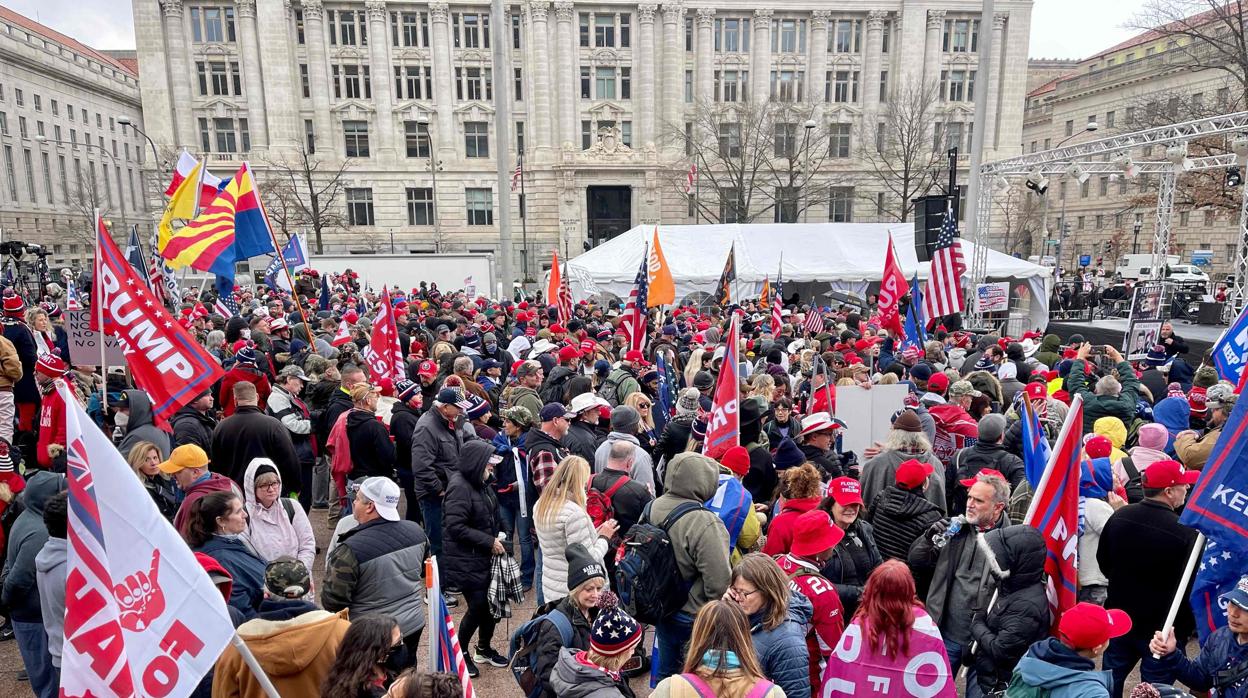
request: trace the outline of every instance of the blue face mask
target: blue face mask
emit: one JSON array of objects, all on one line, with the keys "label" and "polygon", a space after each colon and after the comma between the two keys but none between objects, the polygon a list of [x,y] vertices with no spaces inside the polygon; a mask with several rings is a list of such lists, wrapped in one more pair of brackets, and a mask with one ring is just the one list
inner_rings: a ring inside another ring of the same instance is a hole
[{"label": "blue face mask", "polygon": [[702,665],[714,670],[724,669],[725,670],[741,668],[740,662],[735,652],[724,650],[711,649],[705,652],[701,661]]}]

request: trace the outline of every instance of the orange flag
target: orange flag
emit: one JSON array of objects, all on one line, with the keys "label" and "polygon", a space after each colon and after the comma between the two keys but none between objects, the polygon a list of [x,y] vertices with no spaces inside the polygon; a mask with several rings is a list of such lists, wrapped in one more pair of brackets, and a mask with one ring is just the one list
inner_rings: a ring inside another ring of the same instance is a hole
[{"label": "orange flag", "polygon": [[561,272],[557,249],[553,254],[547,292],[545,298],[547,305],[555,305],[559,296],[559,291],[561,284]]},{"label": "orange flag", "polygon": [[764,284],[760,293],[758,304],[760,308],[769,308],[770,306],[771,289],[770,285],[769,278],[765,276]]},{"label": "orange flag", "polygon": [[658,233],[658,226],[656,226],[653,235],[653,242],[650,249],[648,264],[649,285],[647,307],[675,304],[675,290],[671,271],[665,259],[660,245]]}]

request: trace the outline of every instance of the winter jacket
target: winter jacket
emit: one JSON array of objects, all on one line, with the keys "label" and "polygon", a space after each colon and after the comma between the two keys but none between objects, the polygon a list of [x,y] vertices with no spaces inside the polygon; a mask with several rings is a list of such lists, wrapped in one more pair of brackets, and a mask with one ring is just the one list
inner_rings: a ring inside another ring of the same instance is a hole
[{"label": "winter jacket", "polygon": [[310,464],[315,460],[316,454],[312,415],[305,401],[293,395],[281,387],[274,387],[269,397],[266,410],[272,416],[278,419],[289,432],[298,457],[301,463]]},{"label": "winter jacket", "polygon": [[641,389],[636,377],[630,369],[621,366],[611,371],[599,390],[601,396],[614,406],[623,404],[628,395]]},{"label": "winter jacket", "polygon": [[1009,483],[1011,491],[1020,483],[1025,480],[1025,465],[1020,457],[1007,451],[1001,443],[976,442],[973,446],[958,451],[954,456],[953,462],[957,475],[950,488],[950,504],[949,513],[953,515],[962,514],[965,510],[968,488],[962,485],[960,481],[973,478],[983,469],[993,469],[1001,472]]},{"label": "winter jacket", "polygon": [[1055,370],[1057,364],[1062,358],[1060,353],[1061,347],[1061,338],[1055,334],[1046,334],[1042,339],[1040,346],[1034,357],[1039,362]]},{"label": "winter jacket", "polygon": [[609,541],[599,536],[587,511],[573,501],[566,501],[551,521],[543,521],[534,511],[534,521],[540,546],[542,570],[541,576],[544,598],[550,600],[568,595],[568,563],[566,557],[566,548],[574,543],[582,544],[597,561],[603,562],[609,550]]},{"label": "winter jacket", "polygon": [[271,388],[268,378],[264,373],[239,365],[234,365],[224,376],[221,380],[217,404],[226,418],[230,417],[235,413],[236,409],[233,393],[233,386],[239,382],[252,382],[257,389],[259,409],[264,410],[271,392]]},{"label": "winter jacket", "polygon": [[563,438],[563,442],[571,454],[583,457],[588,463],[595,464],[595,453],[602,440],[594,426],[580,419],[573,419],[566,434]]},{"label": "winter jacket", "polygon": [[1108,698],[1114,681],[1110,670],[1099,671],[1094,660],[1083,657],[1056,638],[1046,638],[1032,645],[1015,668],[1007,695],[1011,698]]},{"label": "winter jacket", "polygon": [[0,333],[0,391],[13,392],[17,382],[21,380],[24,374],[22,363],[15,345]]},{"label": "winter jacket", "polygon": [[793,528],[798,517],[816,508],[822,500],[821,496],[798,499],[788,499],[780,506],[780,510],[771,521],[767,531],[767,538],[762,553],[772,557],[790,552],[793,539]]},{"label": "winter jacket", "polygon": [[[948,541],[943,548],[936,548],[927,532],[918,538],[912,546],[906,561],[917,579],[930,579],[930,585],[926,595],[926,608],[941,631],[942,638],[961,644],[968,644],[972,641],[971,618],[973,610],[986,609],[995,586],[985,554],[975,540],[980,536],[975,527],[963,521],[958,531],[948,537]],[[1004,512],[992,528],[1004,528],[1011,524]]]},{"label": "winter jacket", "polygon": [[[730,580],[728,533],[720,518],[712,510],[689,512],[674,524],[669,531],[677,563],[682,579],[691,583],[688,599],[680,610],[695,616],[699,609],[712,599],[720,599],[727,588]],[[708,457],[697,453],[687,452],[679,455],[668,464],[664,494],[652,503],[649,520],[658,525],[681,504],[688,502],[700,504],[710,499],[718,488],[718,464]]]},{"label": "winter jacket", "polygon": [[553,368],[542,383],[539,395],[546,402],[564,402],[564,391],[566,383],[572,378],[577,375],[577,371],[567,365],[561,364]]},{"label": "winter jacket", "polygon": [[605,670],[589,663],[585,650],[565,648],[559,651],[559,657],[550,679],[550,684],[556,695],[562,698],[633,698],[633,691],[625,679],[620,678],[618,672],[614,677]]},{"label": "winter jacket", "polygon": [[1130,423],[1135,417],[1140,396],[1140,383],[1130,363],[1124,360],[1116,365],[1118,377],[1121,384],[1121,391],[1117,396],[1103,395],[1096,395],[1085,370],[1085,361],[1076,359],[1072,363],[1066,382],[1068,390],[1072,396],[1078,394],[1082,394],[1084,409],[1083,434],[1090,433],[1096,420],[1108,416],[1115,416],[1122,420],[1124,424]]},{"label": "winter jacket", "polygon": [[845,531],[845,537],[834,547],[832,556],[821,570],[821,575],[834,584],[847,617],[852,618],[857,608],[866,581],[870,574],[883,560],[875,542],[873,529],[870,523],[859,517]]},{"label": "winter jacket", "polygon": [[[800,449],[806,460],[814,464],[821,474],[821,478],[825,483],[837,477],[848,476],[853,478],[854,474],[846,465],[843,458],[833,450],[825,451],[809,444],[802,444]],[[780,442],[776,441],[771,443],[777,444]]]},{"label": "winter jacket", "polygon": [[[33,331],[19,319],[4,318],[1,324],[3,337],[11,342],[15,349],[22,369],[21,376],[16,381],[13,388],[15,402],[19,404],[38,404],[40,400],[40,392],[36,382],[35,369],[38,356],[38,351]],[[6,373],[12,373],[10,368]]]},{"label": "winter jacket", "polygon": [[847,616],[836,591],[811,562],[786,554],[775,558],[778,565],[790,581],[790,587],[804,595],[812,603],[813,613],[806,637],[806,642],[810,668],[810,681],[812,686],[819,685],[827,657],[831,655],[838,643],[845,627]]},{"label": "winter jacket", "polygon": [[420,416],[419,412],[404,403],[396,403],[392,406],[389,432],[393,442],[395,454],[395,467],[400,484],[406,489],[411,487],[413,483],[413,477],[411,467],[411,454],[412,440],[417,422]]},{"label": "winter jacket", "polygon": [[986,556],[991,572],[998,581],[998,598],[986,615],[977,612],[972,619],[971,632],[979,647],[970,663],[976,671],[980,686],[986,694],[1007,686],[1015,666],[1030,646],[1048,635],[1050,615],[1046,595],[1044,566],[1047,550],[1044,537],[1039,530],[1030,526],[1020,525],[992,530],[977,539],[981,549],[988,548],[992,556]]},{"label": "winter jacket", "polygon": [[565,646],[557,628],[549,621],[543,621],[540,625],[532,654],[534,674],[540,679],[543,689],[542,698],[553,698],[563,695],[555,690],[553,686],[554,671],[562,651],[567,648],[576,651],[587,650],[589,646],[592,620],[597,614],[597,608],[591,609],[588,618],[581,612],[570,597],[565,595],[560,601],[540,607],[535,615],[541,615],[543,610],[553,607],[569,619],[572,630],[571,641]]},{"label": "winter jacket", "polygon": [[[340,383],[331,383],[323,381],[312,386],[313,389],[324,385],[331,388],[324,406],[324,415],[321,423],[326,432],[318,435],[318,441],[323,443],[328,436],[328,431],[336,422],[340,415],[354,408],[354,404],[350,397],[349,393],[342,388]],[[309,403],[315,405],[319,404],[317,396],[321,391],[309,389]]]},{"label": "winter jacket", "polygon": [[618,441],[626,441],[636,446],[633,465],[630,471],[630,477],[647,487],[651,492],[655,492],[655,473],[652,457],[646,450],[641,447],[641,443],[635,435],[611,431],[603,442],[597,447],[594,458],[590,461],[594,473],[603,472],[606,468],[611,447]]},{"label": "winter jacket", "polygon": [[676,416],[664,426],[657,443],[655,454],[660,463],[669,463],[677,455],[685,451],[695,418],[692,414],[685,416]]},{"label": "winter jacket", "polygon": [[896,482],[896,470],[901,463],[911,459],[915,459],[933,466],[934,472],[929,476],[926,489],[923,493],[924,497],[944,513],[947,505],[945,495],[946,486],[944,465],[930,452],[917,455],[891,450],[884,450],[863,465],[860,479],[863,501],[868,502],[874,501],[875,496]]},{"label": "winter jacket", "polygon": [[456,468],[463,443],[463,435],[448,423],[437,409],[429,409],[417,421],[411,440],[410,460],[416,497],[421,500],[439,498],[444,494],[451,471]]},{"label": "winter jacket", "polygon": [[774,628],[764,630],[762,623],[764,612],[759,612],[750,617],[752,641],[764,676],[781,688],[788,698],[809,698],[811,694],[811,684],[809,676],[809,658],[806,642],[807,629],[813,614],[813,607],[810,601],[798,591],[790,590],[787,618]]},{"label": "winter jacket", "polygon": [[160,452],[163,460],[169,459],[170,449],[170,433],[155,426],[151,400],[143,390],[126,390],[123,394],[129,399],[129,414],[125,434],[118,446],[119,452],[127,456],[133,446],[145,441],[155,444]]},{"label": "winter jacket", "polygon": [[883,560],[896,559],[905,561],[911,546],[932,524],[944,518],[939,509],[924,497],[920,491],[904,489],[893,484],[887,487],[873,499],[865,515],[866,521],[872,525],[876,544]]},{"label": "winter jacket", "polygon": [[348,478],[354,480],[370,477],[382,477],[393,478],[395,473],[395,447],[386,428],[375,413],[364,410],[354,410],[346,417],[346,429],[352,465]]},{"label": "winter jacket", "polygon": [[13,524],[9,532],[0,598],[13,620],[24,622],[42,622],[42,613],[37,586],[36,558],[49,539],[48,532],[43,520],[44,508],[49,499],[68,486],[64,475],[43,471],[33,473],[27,483],[21,498],[24,508]]},{"label": "winter jacket", "polygon": [[210,466],[213,472],[221,473],[241,485],[248,465],[256,458],[269,458],[276,464],[283,483],[283,494],[288,493],[290,484],[300,482],[300,469],[298,457],[289,433],[280,421],[262,412],[259,407],[249,405],[238,407],[234,415],[223,420],[218,426],[213,437],[213,451],[216,455]]},{"label": "winter jacket", "polygon": [[239,485],[229,478],[214,472],[209,472],[186,489],[184,496],[173,519],[173,524],[176,530],[182,532],[187,517],[194,502],[200,498],[217,491],[233,491],[242,499],[243,493]]},{"label": "winter jacket", "polygon": [[[629,481],[618,488],[611,498],[614,517],[619,525],[620,535],[626,534],[629,529],[638,522],[644,509],[654,498],[653,494],[644,486],[629,476]],[[592,477],[590,486],[604,494],[620,479],[627,475],[621,471],[608,469]]]},{"label": "winter jacket", "polygon": [[1248,660],[1248,644],[1240,644],[1235,635],[1228,627],[1223,626],[1214,631],[1205,641],[1195,659],[1188,659],[1180,647],[1155,661],[1147,652],[1143,658],[1142,672],[1153,677],[1164,676],[1169,684],[1181,682],[1192,689],[1205,692],[1216,687],[1217,698],[1248,698],[1248,680],[1242,680],[1229,686],[1216,685],[1217,673],[1228,667],[1242,664]]},{"label": "winter jacket", "polygon": [[[236,629],[281,696],[309,696],[318,695],[350,623],[345,612],[334,613],[314,608],[290,618],[282,619],[266,619],[265,607],[271,603],[267,600],[262,606],[259,617],[248,621]],[[213,679],[213,698],[266,698],[265,694],[239,653],[233,646],[227,646],[216,663]]]},{"label": "winter jacket", "polygon": [[529,480],[534,486],[527,492],[534,503],[541,490],[553,475],[555,468],[569,453],[562,441],[543,431],[539,425],[535,425],[526,433],[525,440],[527,449],[525,466]]},{"label": "winter jacket", "polygon": [[[1162,627],[1168,610],[1166,604],[1158,603],[1158,599],[1172,598],[1178,585],[1197,535],[1195,530],[1179,523],[1177,513],[1164,504],[1149,499],[1122,507],[1112,515],[1102,531],[1096,557],[1110,585],[1105,607],[1123,609],[1132,618],[1132,627],[1127,636],[1137,640],[1149,640],[1155,630]],[[1187,637],[1195,627],[1195,621],[1189,604],[1181,604],[1175,623],[1175,637]]]},{"label": "winter jacket", "polygon": [[67,417],[68,407],[57,386],[64,385],[72,396],[74,392],[72,382],[59,378],[46,385],[43,389],[39,410],[38,435],[36,447],[36,459],[39,466],[48,469],[65,467],[65,455],[54,459],[49,449],[53,445],[67,446]]},{"label": "winter jacket", "polygon": [[1186,398],[1179,397],[1161,399],[1154,407],[1154,422],[1164,425],[1169,435],[1164,449],[1168,458],[1175,459],[1174,441],[1178,434],[1190,428],[1190,405]]},{"label": "winter jacket", "polygon": [[203,413],[186,404],[171,417],[171,426],[173,430],[172,448],[187,444],[192,444],[200,446],[211,460],[212,456],[212,437],[218,422],[212,415]]},{"label": "winter jacket", "polygon": [[422,629],[425,623],[423,566],[428,552],[428,539],[420,525],[408,520],[391,521],[379,518],[357,526],[340,535],[336,546],[326,560],[326,573],[321,589],[321,606],[334,613],[349,608],[353,619],[372,614],[388,614],[395,618],[404,637]]},{"label": "winter jacket", "polygon": [[492,487],[485,480],[485,472],[489,459],[495,454],[492,445],[478,439],[464,444],[456,470],[450,474],[443,505],[443,552],[440,560],[442,572],[447,584],[461,590],[483,590],[489,586],[493,544],[502,528],[498,513],[498,502]]},{"label": "winter jacket", "polygon": [[950,463],[956,451],[972,445],[978,438],[978,424],[962,407],[951,404],[933,405],[928,410],[936,424],[936,436],[932,442],[933,454],[944,464]]},{"label": "winter jacket", "polygon": [[49,538],[35,558],[37,588],[44,626],[48,639],[48,649],[54,666],[60,667],[64,635],[64,620],[66,607],[67,559],[67,540],[63,538]]},{"label": "winter jacket", "polygon": [[509,394],[508,406],[523,406],[528,409],[536,420],[544,403],[536,390],[525,386],[515,386]]},{"label": "winter jacket", "polygon": [[[257,458],[247,468],[244,477],[245,508],[249,518],[246,534],[259,556],[268,563],[282,556],[291,556],[303,562],[309,570],[313,569],[317,548],[313,530],[306,514],[298,503],[288,498],[280,497],[266,508],[257,500],[254,484],[256,473],[261,465],[273,465],[269,459]],[[279,490],[281,476],[279,471]]]},{"label": "winter jacket", "polygon": [[1194,432],[1183,432],[1176,436],[1174,443],[1174,449],[1179,459],[1187,469],[1201,470],[1208,460],[1215,444],[1222,433],[1222,427],[1208,429],[1204,434],[1198,435]]},{"label": "winter jacket", "polygon": [[264,597],[264,585],[266,561],[258,556],[248,542],[242,537],[214,535],[202,545],[194,549],[195,552],[201,552],[213,558],[227,570],[232,579],[232,588],[228,604],[236,609],[247,619],[254,617]]}]

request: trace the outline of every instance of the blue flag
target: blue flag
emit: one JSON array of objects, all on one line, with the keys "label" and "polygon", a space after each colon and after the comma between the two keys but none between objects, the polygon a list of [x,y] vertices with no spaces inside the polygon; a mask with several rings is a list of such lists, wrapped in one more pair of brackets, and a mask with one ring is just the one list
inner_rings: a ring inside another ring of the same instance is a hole
[{"label": "blue flag", "polygon": [[923,297],[918,282],[917,274],[913,277],[910,289],[911,300],[908,307],[904,328],[905,338],[900,345],[902,349],[913,346],[922,353],[926,339],[925,329],[926,320],[923,316]]},{"label": "blue flag", "polygon": [[659,377],[658,399],[661,409],[655,422],[655,433],[662,433],[664,427],[669,420],[672,413],[675,400],[673,394],[673,378],[670,367],[663,352],[659,351],[657,356],[656,367]]},{"label": "blue flag", "polygon": [[285,272],[282,271],[282,262],[284,261],[287,269],[292,273],[306,267],[308,263],[301,237],[296,232],[282,248],[280,259],[276,254],[266,269],[265,276],[265,283],[275,290],[280,289],[290,290]]},{"label": "blue flag", "polygon": [[1248,443],[1245,438],[1248,433],[1248,400],[1241,399],[1237,402],[1203,469],[1180,518],[1180,523],[1195,528],[1204,534],[1209,541],[1193,584],[1192,604],[1202,640],[1211,632],[1226,623],[1225,611],[1218,603],[1218,595],[1248,571],[1248,515],[1244,514],[1248,499]]},{"label": "blue flag", "polygon": [[1248,307],[1246,307],[1218,341],[1213,348],[1212,354],[1219,377],[1238,385],[1244,366],[1244,358],[1248,353]]},{"label": "blue flag", "polygon": [[330,310],[331,303],[331,299],[329,283],[329,276],[328,272],[321,276],[321,287],[319,301],[319,310],[326,311]]},{"label": "blue flag", "polygon": [[1050,449],[1045,432],[1039,420],[1039,416],[1026,397],[1026,393],[1021,393],[1021,434],[1023,457],[1026,479],[1034,492],[1042,477],[1050,456]]},{"label": "blue flag", "polygon": [[132,227],[125,252],[125,257],[138,276],[146,281],[149,277],[148,269],[139,237],[137,225]]}]

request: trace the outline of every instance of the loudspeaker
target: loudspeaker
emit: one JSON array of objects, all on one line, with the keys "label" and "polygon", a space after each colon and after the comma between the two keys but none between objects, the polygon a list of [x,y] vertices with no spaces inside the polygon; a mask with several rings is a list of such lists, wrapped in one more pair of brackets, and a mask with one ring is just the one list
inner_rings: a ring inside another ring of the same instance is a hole
[{"label": "loudspeaker", "polygon": [[930,195],[914,199],[915,250],[919,262],[927,262],[931,259],[946,212],[951,204],[955,218],[958,218],[958,196]]}]

